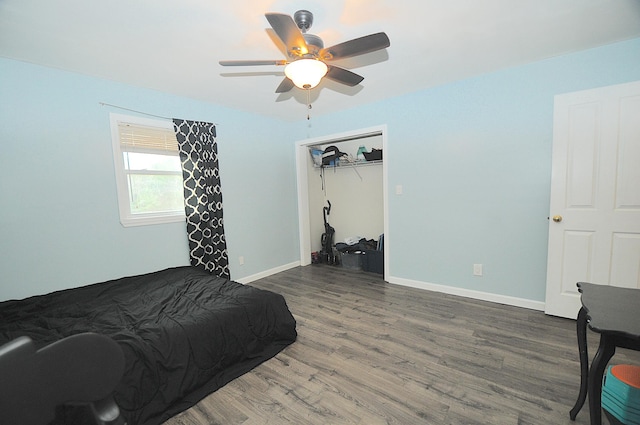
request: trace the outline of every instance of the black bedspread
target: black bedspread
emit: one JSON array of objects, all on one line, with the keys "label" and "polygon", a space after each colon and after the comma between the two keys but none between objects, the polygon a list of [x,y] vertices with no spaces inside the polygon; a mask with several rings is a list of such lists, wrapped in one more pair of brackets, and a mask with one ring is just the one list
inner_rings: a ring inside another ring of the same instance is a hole
[{"label": "black bedspread", "polygon": [[125,354],[126,366],[124,377],[116,389],[115,398],[130,425],[145,425],[160,424],[177,413],[195,404],[202,398],[276,354],[296,339],[296,323],[281,295],[216,277],[192,267],[178,267],[154,273],[125,278],[25,299],[0,303],[0,345],[23,335],[31,337],[39,347],[73,334],[84,332],[95,332],[108,335],[118,342]]}]

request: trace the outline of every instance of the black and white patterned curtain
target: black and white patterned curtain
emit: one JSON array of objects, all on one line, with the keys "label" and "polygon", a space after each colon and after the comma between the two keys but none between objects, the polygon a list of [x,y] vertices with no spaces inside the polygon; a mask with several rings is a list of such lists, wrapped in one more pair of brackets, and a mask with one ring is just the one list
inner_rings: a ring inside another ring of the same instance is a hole
[{"label": "black and white patterned curtain", "polygon": [[191,265],[203,268],[213,274],[230,279],[228,259],[223,223],[222,196],[218,163],[215,125],[211,123],[173,119],[174,127],[177,138],[182,166],[185,206]]}]

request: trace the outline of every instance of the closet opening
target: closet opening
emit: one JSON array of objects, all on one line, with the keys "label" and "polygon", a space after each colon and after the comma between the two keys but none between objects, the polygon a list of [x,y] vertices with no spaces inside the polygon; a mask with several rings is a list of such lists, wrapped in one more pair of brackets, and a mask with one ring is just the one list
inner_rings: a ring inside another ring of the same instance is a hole
[{"label": "closet opening", "polygon": [[[317,256],[321,254],[320,262],[327,262],[327,254],[334,254],[336,262],[343,263],[342,267],[382,273],[387,281],[389,254],[387,180],[387,129],[385,125],[300,141],[296,143],[296,156],[301,266],[317,262]],[[325,218],[333,232],[333,245],[340,247],[339,251],[334,248],[330,253],[325,248],[328,235]],[[358,247],[366,248],[367,252],[359,252]]]}]

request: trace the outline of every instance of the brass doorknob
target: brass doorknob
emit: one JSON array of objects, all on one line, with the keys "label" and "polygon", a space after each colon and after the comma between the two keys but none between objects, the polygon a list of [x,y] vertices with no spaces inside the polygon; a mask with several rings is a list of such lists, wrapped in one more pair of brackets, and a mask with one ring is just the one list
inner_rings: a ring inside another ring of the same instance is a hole
[{"label": "brass doorknob", "polygon": [[552,216],[554,217],[552,218],[554,222],[561,222],[563,218],[561,215],[554,215],[556,216]]}]

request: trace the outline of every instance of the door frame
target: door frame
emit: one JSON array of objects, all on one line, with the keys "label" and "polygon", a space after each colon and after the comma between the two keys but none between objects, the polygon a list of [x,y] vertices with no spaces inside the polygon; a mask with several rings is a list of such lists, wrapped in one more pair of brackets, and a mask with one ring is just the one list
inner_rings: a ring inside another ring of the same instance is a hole
[{"label": "door frame", "polygon": [[373,135],[380,134],[382,139],[382,148],[384,155],[382,164],[383,170],[383,188],[384,242],[384,280],[388,281],[389,269],[389,260],[390,248],[388,202],[388,162],[389,156],[388,152],[387,128],[386,124],[346,132],[307,139],[296,142],[295,146],[296,154],[296,161],[298,208],[299,239],[300,255],[300,265],[305,266],[311,264],[311,242],[309,196],[308,185],[309,145],[331,144]]}]

